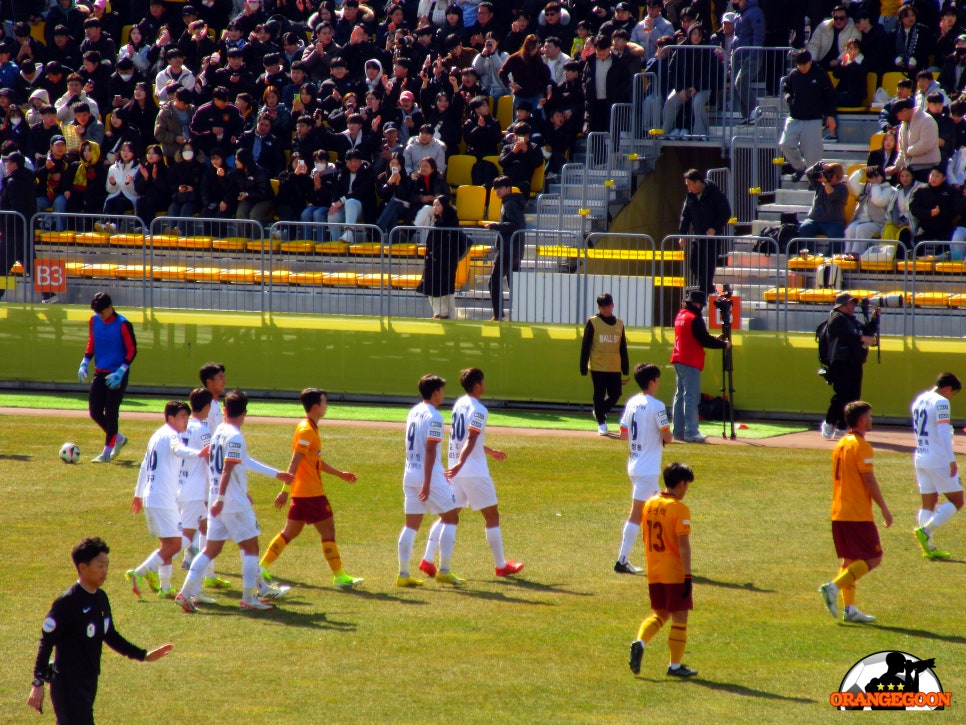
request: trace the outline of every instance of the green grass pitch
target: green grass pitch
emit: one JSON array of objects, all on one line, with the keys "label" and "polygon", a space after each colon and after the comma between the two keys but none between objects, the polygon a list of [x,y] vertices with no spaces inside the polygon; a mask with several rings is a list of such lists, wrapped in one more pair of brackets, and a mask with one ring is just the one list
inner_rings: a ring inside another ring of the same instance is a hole
[{"label": "green grass pitch", "polygon": [[[99,447],[100,434],[89,420],[6,416],[0,424],[0,529],[3,533],[0,642],[0,721],[51,722],[49,699],[42,719],[25,706],[42,618],[54,597],[74,581],[68,550],[84,535],[101,535],[112,548],[107,588],[120,632],[144,647],[174,642],[173,654],[154,664],[131,663],[105,648],[96,712],[99,723],[215,722],[570,723],[817,723],[842,721],[827,701],[853,662],[878,650],[897,649],[937,661],[936,672],[957,711],[966,692],[966,639],[961,612],[966,573],[966,513],[956,517],[936,537],[955,557],[947,563],[922,560],[911,532],[918,503],[910,455],[877,450],[877,474],[897,524],[882,529],[885,563],[859,583],[858,606],[880,618],[874,626],[848,625],[831,620],[816,590],[837,569],[828,520],[831,483],[829,451],[672,445],[664,458],[692,464],[697,477],[686,500],[692,510],[695,598],[685,662],[700,670],[700,677],[684,683],[665,677],[667,628],[649,646],[639,678],[627,669],[628,644],[648,610],[645,578],[612,573],[630,495],[625,466],[626,444],[585,434],[561,437],[521,432],[491,434],[486,443],[509,453],[505,463],[490,463],[497,484],[507,555],[527,563],[521,577],[495,579],[479,513],[462,513],[453,568],[468,584],[457,590],[430,582],[418,590],[395,589],[396,543],[402,522],[401,492],[402,432],[381,427],[323,427],[323,453],[332,464],[358,473],[358,484],[326,478],[346,570],[366,582],[354,593],[334,590],[315,530],[307,529],[273,566],[273,574],[295,589],[272,613],[240,613],[240,564],[236,546],[227,545],[217,567],[236,587],[195,616],[184,615],[173,602],[135,598],[125,585],[123,571],[140,563],[154,546],[142,518],[128,511],[141,455],[156,422],[122,422],[131,444],[110,467],[88,463]],[[292,424],[245,426],[251,455],[278,468],[288,464]],[[265,546],[284,521],[272,505],[278,482],[253,475],[250,482]],[[71,467],[60,462],[56,452],[66,439],[81,446],[82,462]],[[429,525],[426,519],[415,546],[421,553]],[[643,564],[640,543],[631,561]]]}]

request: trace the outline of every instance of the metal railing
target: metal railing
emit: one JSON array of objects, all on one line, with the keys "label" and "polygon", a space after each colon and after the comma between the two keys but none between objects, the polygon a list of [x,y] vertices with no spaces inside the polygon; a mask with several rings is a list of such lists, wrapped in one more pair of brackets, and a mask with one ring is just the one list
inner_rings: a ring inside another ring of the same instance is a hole
[{"label": "metal railing", "polygon": [[[776,48],[751,46],[736,49],[731,54],[730,80],[727,105],[725,111],[726,138],[730,139],[738,129],[743,128],[742,124],[754,118],[756,109],[761,105],[775,105],[779,117],[787,116],[787,106],[780,94],[780,80],[792,70],[791,47],[778,47]],[[771,99],[764,104],[759,101],[763,98]]]}]

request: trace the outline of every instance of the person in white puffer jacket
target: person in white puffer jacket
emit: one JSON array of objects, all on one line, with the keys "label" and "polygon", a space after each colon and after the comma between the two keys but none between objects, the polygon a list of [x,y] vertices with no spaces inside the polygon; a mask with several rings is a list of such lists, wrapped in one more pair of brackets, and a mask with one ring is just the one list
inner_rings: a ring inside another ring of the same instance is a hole
[{"label": "person in white puffer jacket", "polygon": [[[896,195],[896,190],[886,181],[882,167],[874,166],[867,169],[858,169],[849,176],[847,183],[850,191],[858,200],[857,206],[850,222],[845,231],[845,236],[849,241],[846,246],[846,254],[861,255],[869,245],[868,241],[855,240],[869,240],[881,234],[884,226],[889,219],[888,210]],[[864,173],[867,180],[861,180]]]},{"label": "person in white puffer jacket", "polygon": [[133,211],[135,203],[139,196],[134,187],[134,179],[138,171],[139,162],[136,156],[134,147],[131,142],[124,142],[119,149],[119,158],[109,167],[106,185],[108,195],[105,202],[104,213],[114,215],[121,215]]}]

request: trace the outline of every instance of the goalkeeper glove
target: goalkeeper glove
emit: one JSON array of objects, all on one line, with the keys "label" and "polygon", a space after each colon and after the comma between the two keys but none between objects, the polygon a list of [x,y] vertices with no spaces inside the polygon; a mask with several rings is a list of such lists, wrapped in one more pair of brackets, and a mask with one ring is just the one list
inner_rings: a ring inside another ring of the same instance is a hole
[{"label": "goalkeeper glove", "polygon": [[693,584],[692,583],[692,575],[686,575],[682,592],[682,598],[688,598],[692,593]]},{"label": "goalkeeper glove", "polygon": [[128,365],[123,365],[112,373],[107,376],[105,380],[107,387],[114,389],[119,388],[124,377],[128,369]]},{"label": "goalkeeper glove", "polygon": [[89,380],[88,361],[85,357],[82,361],[79,367],[77,375],[80,382],[83,383],[87,383]]}]

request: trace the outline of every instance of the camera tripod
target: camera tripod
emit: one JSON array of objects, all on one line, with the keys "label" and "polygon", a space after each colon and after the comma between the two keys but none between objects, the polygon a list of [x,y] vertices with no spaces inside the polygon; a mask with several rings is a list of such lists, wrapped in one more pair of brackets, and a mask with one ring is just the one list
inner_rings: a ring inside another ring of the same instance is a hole
[{"label": "camera tripod", "polygon": [[722,350],[722,396],[727,404],[727,415],[722,415],[722,437],[727,440],[727,425],[730,420],[730,440],[736,440],[733,374],[733,365],[731,344],[732,310],[731,289],[726,285],[720,297],[714,301],[721,318],[722,328],[722,336],[728,344]]}]

